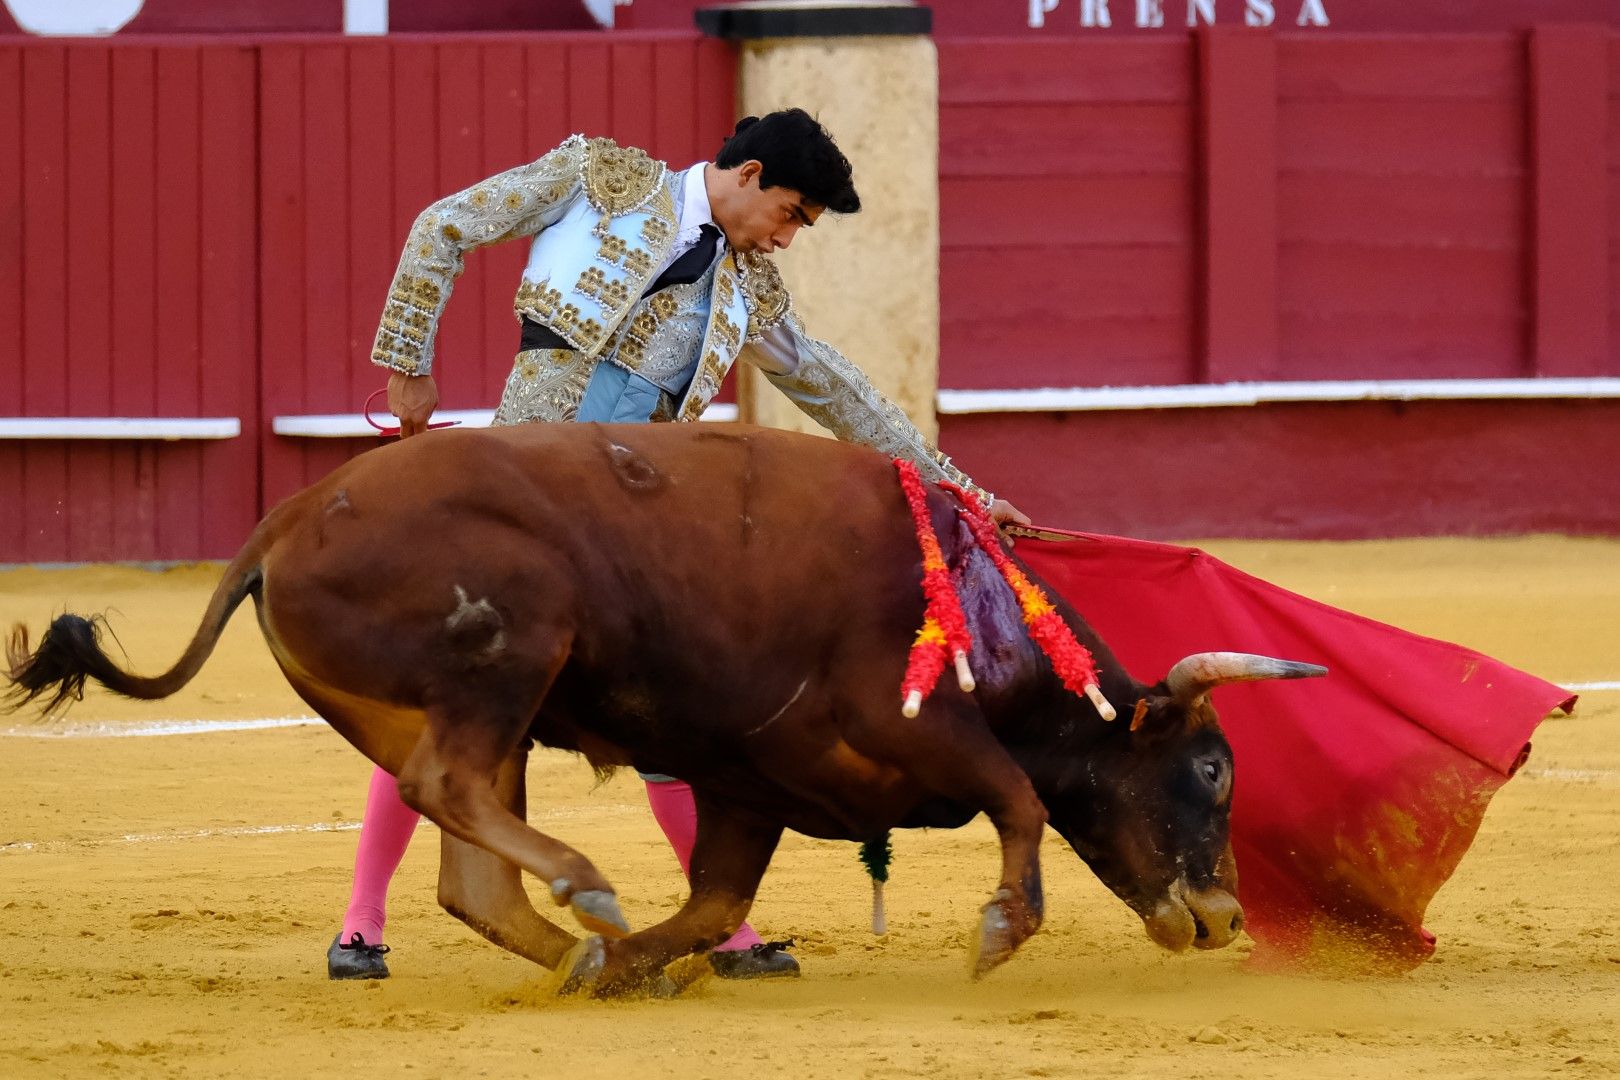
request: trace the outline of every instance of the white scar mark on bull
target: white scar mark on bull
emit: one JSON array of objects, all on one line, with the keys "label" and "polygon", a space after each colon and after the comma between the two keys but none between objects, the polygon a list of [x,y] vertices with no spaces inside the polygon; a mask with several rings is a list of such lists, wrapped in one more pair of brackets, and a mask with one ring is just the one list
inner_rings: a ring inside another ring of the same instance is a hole
[{"label": "white scar mark on bull", "polygon": [[453,586],[457,600],[458,607],[445,621],[446,628],[454,638],[472,639],[480,635],[487,635],[488,639],[479,651],[483,656],[492,656],[504,650],[507,643],[501,617],[486,597],[473,602],[463,587],[458,584]]},{"label": "white scar mark on bull", "polygon": [[744,737],[750,737],[759,733],[786,713],[799,699],[807,687],[809,681],[807,676],[790,698],[775,714],[759,725],[745,732]]},{"label": "white scar mark on bull", "polygon": [[662,485],[662,478],[656,468],[646,457],[634,450],[621,444],[609,441],[607,447],[609,459],[621,484],[632,491],[653,491]]}]

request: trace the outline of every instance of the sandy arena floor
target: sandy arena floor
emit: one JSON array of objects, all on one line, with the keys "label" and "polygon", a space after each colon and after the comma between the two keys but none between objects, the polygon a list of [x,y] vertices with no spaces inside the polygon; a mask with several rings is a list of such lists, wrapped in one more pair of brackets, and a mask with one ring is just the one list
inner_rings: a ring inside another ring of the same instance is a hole
[{"label": "sandy arena floor", "polygon": [[[766,936],[799,936],[804,979],[759,986],[704,982],[679,1001],[606,1004],[541,998],[536,968],[485,943],[435,906],[436,835],[424,825],[396,880],[389,929],[394,977],[385,983],[330,984],[323,956],[342,912],[369,764],[323,725],[153,737],[108,737],[157,720],[302,717],[244,611],[200,678],[169,702],[131,703],[93,693],[53,729],[0,718],[0,1006],[0,1076],[515,1076],[1068,1077],[1617,1076],[1620,1066],[1620,691],[1587,691],[1574,718],[1546,722],[1528,768],[1497,797],[1472,852],[1429,910],[1441,946],[1432,962],[1398,980],[1259,976],[1243,970],[1246,943],[1214,955],[1165,956],[1054,836],[1046,848],[1048,926],[1013,962],[979,985],[966,978],[968,935],[994,881],[993,833],[981,821],[958,833],[898,834],[886,940],[867,931],[869,890],[852,845],[786,838],[752,919]],[[1557,681],[1620,681],[1620,541],[1535,538],[1504,541],[1206,545],[1236,565],[1306,594],[1415,630],[1460,641]],[[137,669],[167,668],[192,632],[219,569],[211,566],[156,572],[112,568],[0,571],[0,628],[25,619],[38,631],[57,610],[115,610],[114,626]],[[632,775],[595,789],[587,767],[548,751],[530,769],[535,820],[588,853],[620,888],[631,923],[645,925],[679,902],[683,883]]]}]

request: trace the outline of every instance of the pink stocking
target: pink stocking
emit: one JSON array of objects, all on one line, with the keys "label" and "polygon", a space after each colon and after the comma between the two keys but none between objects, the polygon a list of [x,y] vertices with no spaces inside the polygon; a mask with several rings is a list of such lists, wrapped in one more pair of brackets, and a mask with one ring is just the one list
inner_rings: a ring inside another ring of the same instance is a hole
[{"label": "pink stocking", "polygon": [[[697,819],[694,799],[689,785],[680,781],[649,781],[646,785],[648,799],[654,816],[675,852],[683,872],[690,878],[690,861],[696,837]],[[763,939],[745,922],[734,935],[714,951],[732,951],[746,949]]]},{"label": "pink stocking", "polygon": [[343,922],[342,939],[346,944],[358,932],[369,946],[381,944],[386,915],[387,888],[401,861],[420,817],[400,800],[395,778],[378,766],[372,774],[357,850],[351,899]]}]

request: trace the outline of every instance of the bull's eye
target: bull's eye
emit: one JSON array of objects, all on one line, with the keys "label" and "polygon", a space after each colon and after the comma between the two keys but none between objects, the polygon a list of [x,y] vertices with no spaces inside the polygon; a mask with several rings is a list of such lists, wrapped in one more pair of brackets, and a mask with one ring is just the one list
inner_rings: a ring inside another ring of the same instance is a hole
[{"label": "bull's eye", "polygon": [[1209,784],[1215,786],[1219,784],[1221,773],[1221,769],[1219,763],[1214,760],[1207,760],[1202,763],[1201,770],[1204,777]]}]

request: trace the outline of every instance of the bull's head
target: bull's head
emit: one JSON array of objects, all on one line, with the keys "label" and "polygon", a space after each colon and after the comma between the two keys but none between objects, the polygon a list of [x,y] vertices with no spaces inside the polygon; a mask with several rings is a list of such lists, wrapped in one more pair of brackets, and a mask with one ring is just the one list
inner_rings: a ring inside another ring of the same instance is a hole
[{"label": "bull's head", "polygon": [[1233,755],[1208,698],[1212,689],[1227,682],[1312,677],[1327,674],[1320,666],[1237,653],[1203,653],[1178,661],[1163,681],[1147,689],[1136,702],[1120,701],[1121,716],[1082,757],[1066,764],[1043,793],[1052,825],[1117,896],[1141,916],[1152,939],[1170,951],[1219,948],[1231,943],[1243,926],[1243,911],[1237,899],[1237,875],[1228,835],[1234,779]]}]

